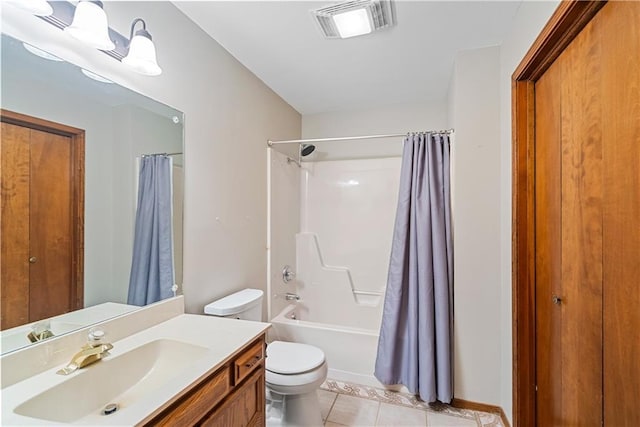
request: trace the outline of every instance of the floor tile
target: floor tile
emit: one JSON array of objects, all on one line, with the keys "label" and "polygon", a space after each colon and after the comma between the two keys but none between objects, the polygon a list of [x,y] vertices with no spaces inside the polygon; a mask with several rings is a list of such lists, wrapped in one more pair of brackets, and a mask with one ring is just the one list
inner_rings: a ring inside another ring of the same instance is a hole
[{"label": "floor tile", "polygon": [[478,423],[474,420],[464,418],[441,414],[433,412],[427,412],[427,426],[432,427],[465,427],[470,426],[477,427]]},{"label": "floor tile", "polygon": [[339,424],[328,421],[326,421],[324,425],[326,427],[346,427],[342,424]]},{"label": "floor tile", "polygon": [[374,426],[378,412],[379,402],[341,394],[337,398],[327,418],[327,421],[350,426]]},{"label": "floor tile", "polygon": [[396,426],[422,427],[426,426],[426,411],[402,406],[389,404],[381,402],[376,423],[376,426],[387,426],[391,427]]},{"label": "floor tile", "polygon": [[321,411],[322,418],[324,421],[327,417],[337,397],[337,393],[325,390],[317,390],[318,399]]}]

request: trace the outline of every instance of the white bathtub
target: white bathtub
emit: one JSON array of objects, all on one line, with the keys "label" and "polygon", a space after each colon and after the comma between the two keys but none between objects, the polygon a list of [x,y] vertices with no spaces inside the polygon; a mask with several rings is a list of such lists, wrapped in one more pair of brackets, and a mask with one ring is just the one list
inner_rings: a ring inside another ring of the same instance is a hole
[{"label": "white bathtub", "polygon": [[377,350],[377,346],[379,331],[352,327],[341,326],[313,321],[312,315],[307,315],[303,309],[294,305],[289,305],[271,320],[273,327],[271,338],[279,340],[310,344],[321,348],[325,353],[329,369],[328,378],[332,379],[377,387],[384,387],[373,375]]}]

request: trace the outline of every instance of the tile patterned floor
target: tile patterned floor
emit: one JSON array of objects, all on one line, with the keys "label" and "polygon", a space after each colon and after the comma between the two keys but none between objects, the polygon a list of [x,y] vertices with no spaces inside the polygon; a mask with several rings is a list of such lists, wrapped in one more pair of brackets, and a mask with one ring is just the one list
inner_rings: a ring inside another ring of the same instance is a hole
[{"label": "tile patterned floor", "polygon": [[413,395],[328,379],[321,385],[318,395],[322,413],[322,417],[326,427],[360,426],[365,427],[379,426],[464,427],[468,426],[477,427],[504,427],[498,414],[454,408],[444,404],[430,405],[417,399]]}]

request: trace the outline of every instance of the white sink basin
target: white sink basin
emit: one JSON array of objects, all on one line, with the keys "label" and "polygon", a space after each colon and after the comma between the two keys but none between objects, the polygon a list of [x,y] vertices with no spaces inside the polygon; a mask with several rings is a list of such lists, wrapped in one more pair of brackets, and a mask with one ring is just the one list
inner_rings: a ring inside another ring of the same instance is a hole
[{"label": "white sink basin", "polygon": [[210,351],[204,347],[168,339],[156,339],[116,357],[110,356],[72,374],[62,382],[22,403],[13,410],[17,414],[52,422],[73,423],[89,416],[99,416],[106,405],[115,403],[123,410],[176,376],[187,366]]}]

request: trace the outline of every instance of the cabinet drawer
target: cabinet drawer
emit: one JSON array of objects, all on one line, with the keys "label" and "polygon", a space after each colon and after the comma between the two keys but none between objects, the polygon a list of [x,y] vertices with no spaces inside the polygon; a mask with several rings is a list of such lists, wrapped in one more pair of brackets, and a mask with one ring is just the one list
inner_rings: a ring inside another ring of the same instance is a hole
[{"label": "cabinet drawer", "polygon": [[264,343],[262,339],[254,344],[234,361],[234,385],[238,384],[250,373],[257,367],[260,366],[264,359]]},{"label": "cabinet drawer", "polygon": [[175,404],[147,425],[159,426],[166,425],[177,426],[189,426],[194,425],[198,422],[202,415],[208,412],[226,396],[231,389],[231,377],[230,366],[227,365],[207,379],[204,383],[198,386]]}]

